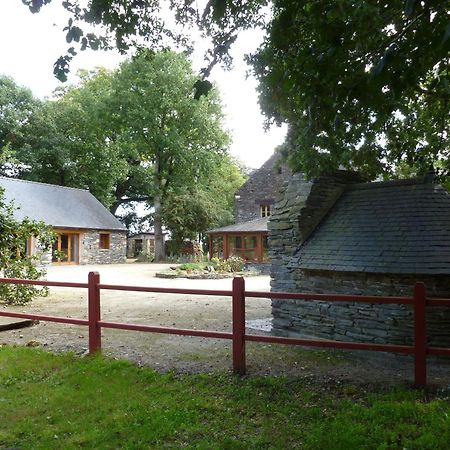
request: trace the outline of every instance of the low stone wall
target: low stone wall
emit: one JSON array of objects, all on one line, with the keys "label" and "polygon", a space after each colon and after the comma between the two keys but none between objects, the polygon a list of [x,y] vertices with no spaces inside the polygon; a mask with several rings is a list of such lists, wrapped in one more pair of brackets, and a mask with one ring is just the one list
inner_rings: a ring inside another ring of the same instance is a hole
[{"label": "low stone wall", "polygon": [[[405,305],[389,305],[341,302],[273,300],[272,305],[274,333],[278,335],[376,343],[386,343],[408,345],[413,344],[413,308]],[[440,276],[426,277],[381,275],[376,274],[346,273],[318,271],[303,271],[297,270],[297,282],[288,291],[311,293],[332,293],[356,295],[412,296],[415,282],[422,281],[426,283],[428,297],[450,297],[450,277]],[[427,307],[427,331],[430,345],[443,346],[450,346],[450,308]]]},{"label": "low stone wall", "polygon": [[126,260],[126,232],[114,231],[110,234],[110,249],[100,249],[100,232],[93,230],[82,232],[80,246],[80,264],[105,264],[124,263]]}]

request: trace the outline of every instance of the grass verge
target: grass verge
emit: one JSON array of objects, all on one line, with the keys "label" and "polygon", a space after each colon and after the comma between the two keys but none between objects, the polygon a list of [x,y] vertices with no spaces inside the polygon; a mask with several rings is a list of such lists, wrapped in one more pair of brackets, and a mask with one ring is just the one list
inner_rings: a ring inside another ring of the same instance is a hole
[{"label": "grass verge", "polygon": [[442,391],[433,393],[416,390],[399,389],[383,392],[366,392],[359,387],[345,386],[329,389],[300,380],[270,377],[237,378],[225,373],[177,376],[172,373],[159,374],[149,368],[139,368],[127,362],[110,360],[100,357],[79,359],[70,354],[56,355],[34,349],[0,346],[0,448],[49,449],[93,448],[100,449],[185,448],[208,449],[279,449],[447,449],[450,441],[450,409],[449,392]]}]

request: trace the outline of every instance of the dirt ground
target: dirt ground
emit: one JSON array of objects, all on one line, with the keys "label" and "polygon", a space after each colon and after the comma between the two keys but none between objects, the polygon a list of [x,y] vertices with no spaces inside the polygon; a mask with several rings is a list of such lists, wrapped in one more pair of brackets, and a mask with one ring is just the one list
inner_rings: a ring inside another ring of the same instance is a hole
[{"label": "dirt ground", "polygon": [[[248,374],[298,376],[308,379],[319,379],[330,385],[338,383],[361,384],[373,383],[383,385],[412,383],[413,367],[411,359],[389,355],[370,356],[347,352],[315,350],[288,346],[253,343],[247,343]],[[210,372],[231,369],[231,341],[215,339],[103,329],[102,334],[103,353],[111,357],[130,360],[139,365],[147,365],[162,371],[173,370],[183,373]],[[144,293],[102,290],[102,320],[172,327],[220,331],[231,331],[231,302],[229,297],[212,297],[185,295]],[[113,284],[198,289],[217,289],[231,290],[232,279],[214,280],[163,279],[155,278],[155,273],[171,265],[128,263],[119,265],[51,267],[46,278],[53,281],[87,282],[87,276],[90,271],[98,271],[102,283]],[[0,332],[0,344],[39,346],[54,351],[71,351],[80,355],[87,354],[88,335],[86,327],[43,322],[32,327]],[[49,297],[37,299],[28,305],[19,307],[8,307],[9,310],[67,317],[87,318],[87,289],[52,288]],[[270,322],[271,312],[270,301],[265,299],[248,299],[246,305],[247,333],[265,333]],[[429,368],[429,377],[431,384],[441,387],[450,387],[450,363]],[[270,280],[268,276],[246,277],[246,289],[265,291],[270,290]]]}]

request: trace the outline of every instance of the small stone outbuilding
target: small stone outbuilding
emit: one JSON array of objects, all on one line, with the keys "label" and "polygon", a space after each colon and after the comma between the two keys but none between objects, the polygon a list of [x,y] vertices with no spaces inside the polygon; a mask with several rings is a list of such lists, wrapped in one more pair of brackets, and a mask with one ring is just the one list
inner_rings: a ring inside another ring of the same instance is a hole
[{"label": "small stone outbuilding", "polygon": [[[450,194],[442,187],[433,183],[431,177],[385,182],[364,183],[356,174],[343,171],[309,182],[300,174],[295,174],[282,190],[269,223],[269,242],[273,291],[352,294],[357,295],[412,296],[415,281],[425,281],[429,297],[450,297]],[[294,301],[272,300],[274,331],[280,335],[379,343],[411,344],[413,335],[413,309],[407,306],[317,301]],[[429,307],[426,312],[430,345],[450,346],[450,308]]]},{"label": "small stone outbuilding", "polygon": [[[0,185],[4,190],[5,200],[13,202],[17,208],[14,213],[16,220],[22,220],[26,217],[38,221],[42,221],[52,226],[57,236],[51,252],[44,256],[42,264],[89,264],[122,263],[126,260],[126,238],[127,230],[89,191],[85,190],[27,181],[16,179],[0,177]],[[29,254],[34,253],[39,243],[31,236],[27,244]]]}]

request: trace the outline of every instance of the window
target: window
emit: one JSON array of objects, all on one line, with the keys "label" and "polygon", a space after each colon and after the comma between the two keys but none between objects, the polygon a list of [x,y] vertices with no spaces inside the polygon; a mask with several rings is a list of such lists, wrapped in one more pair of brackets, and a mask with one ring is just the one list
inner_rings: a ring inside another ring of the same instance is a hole
[{"label": "window", "polygon": [[77,264],[79,259],[79,234],[77,233],[57,232],[57,238],[52,247],[52,262],[59,263],[73,264]]},{"label": "window", "polygon": [[264,204],[260,205],[260,216],[263,217],[269,217],[271,212],[270,209],[270,205],[262,205]]},{"label": "window", "polygon": [[108,233],[100,233],[99,238],[99,248],[105,250],[110,249],[110,234]]},{"label": "window", "polygon": [[238,256],[242,258],[246,261],[258,261],[257,248],[257,236],[230,236],[229,241],[229,256]]}]

